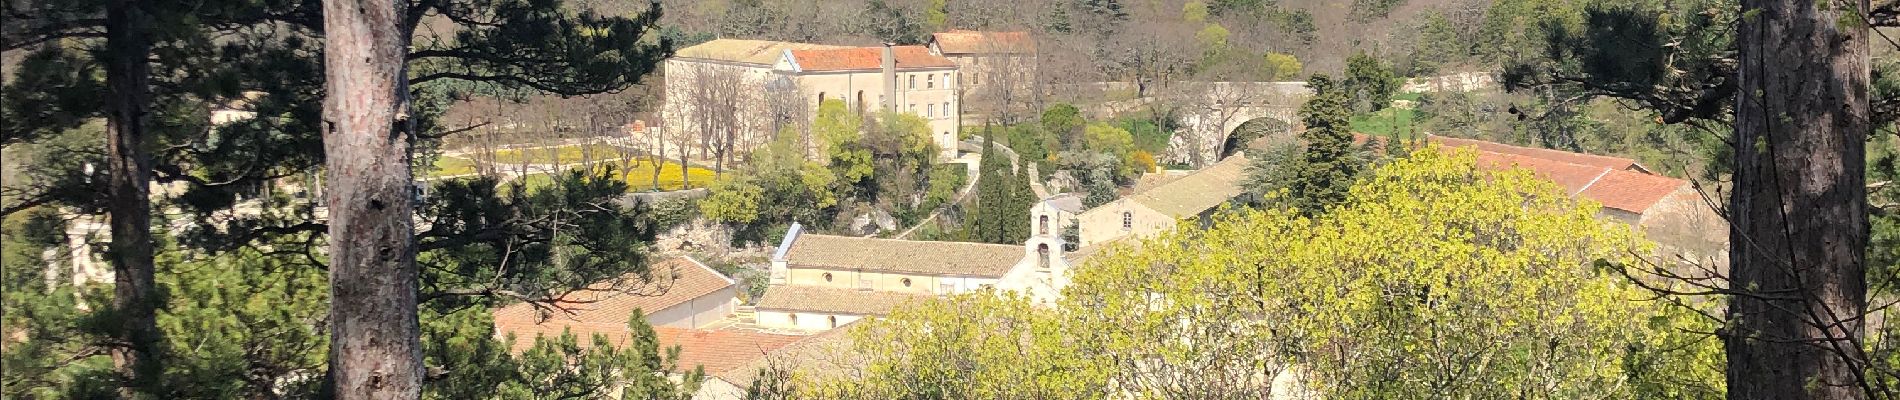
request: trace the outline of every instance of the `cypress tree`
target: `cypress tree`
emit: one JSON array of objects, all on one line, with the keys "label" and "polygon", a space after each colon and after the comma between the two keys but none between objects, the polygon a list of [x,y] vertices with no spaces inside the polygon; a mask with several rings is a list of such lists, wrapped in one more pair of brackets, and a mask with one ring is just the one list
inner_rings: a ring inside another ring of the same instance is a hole
[{"label": "cypress tree", "polygon": [[1010,183],[1010,200],[1007,211],[1008,217],[1001,223],[1007,233],[1003,243],[1020,243],[1027,239],[1030,233],[1030,208],[1039,200],[1031,187],[1031,179],[1026,168],[1028,160],[1022,160],[1016,164],[1016,170]]},{"label": "cypress tree", "polygon": [[1315,92],[1315,96],[1302,105],[1299,114],[1308,129],[1299,135],[1306,145],[1298,173],[1289,187],[1295,207],[1309,214],[1320,212],[1327,206],[1344,200],[1347,189],[1361,168],[1362,162],[1353,149],[1349,121],[1351,113],[1346,94],[1329,76],[1317,75],[1311,78],[1309,85]]}]

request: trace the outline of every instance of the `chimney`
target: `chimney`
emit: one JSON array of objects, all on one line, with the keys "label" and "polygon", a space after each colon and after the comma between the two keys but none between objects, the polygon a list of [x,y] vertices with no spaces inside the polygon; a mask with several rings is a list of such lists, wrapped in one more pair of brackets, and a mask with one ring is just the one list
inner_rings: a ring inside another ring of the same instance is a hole
[{"label": "chimney", "polygon": [[895,72],[896,62],[894,52],[894,48],[895,44],[891,42],[884,42],[882,50],[881,67],[884,83],[883,107],[888,111],[894,111],[897,109],[896,104],[900,103],[896,94],[898,86],[898,80]]}]

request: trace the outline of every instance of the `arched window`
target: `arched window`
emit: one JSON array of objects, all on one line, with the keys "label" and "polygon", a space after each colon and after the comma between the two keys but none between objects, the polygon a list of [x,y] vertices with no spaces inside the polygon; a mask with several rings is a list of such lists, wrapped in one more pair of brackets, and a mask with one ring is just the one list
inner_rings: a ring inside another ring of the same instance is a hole
[{"label": "arched window", "polygon": [[826,99],[826,93],[822,92],[819,92],[817,96],[817,101],[821,107],[823,103]]},{"label": "arched window", "polygon": [[1131,212],[1126,212],[1126,211],[1122,213],[1122,230],[1131,230],[1133,217]]},{"label": "arched window", "polygon": [[909,278],[903,278],[899,281],[904,287],[908,287],[912,286],[912,280]]},{"label": "arched window", "polygon": [[1049,232],[1049,219],[1047,215],[1039,216],[1039,234],[1043,235],[1047,235]]},{"label": "arched window", "polygon": [[822,275],[823,279],[827,282],[832,282],[833,280],[833,276],[831,273],[827,272]]},{"label": "arched window", "polygon": [[864,92],[861,90],[857,92],[855,101],[857,101],[855,105],[857,109],[858,113],[862,114],[866,108]]},{"label": "arched window", "polygon": [[799,319],[797,313],[788,313],[788,319],[791,326],[797,326],[799,322],[798,319]]},{"label": "arched window", "polygon": [[1047,244],[1038,244],[1038,264],[1039,268],[1044,269],[1050,268],[1050,252]]},{"label": "arched window", "polygon": [[835,328],[838,326],[837,317],[835,316],[828,316],[827,318],[830,328]]}]

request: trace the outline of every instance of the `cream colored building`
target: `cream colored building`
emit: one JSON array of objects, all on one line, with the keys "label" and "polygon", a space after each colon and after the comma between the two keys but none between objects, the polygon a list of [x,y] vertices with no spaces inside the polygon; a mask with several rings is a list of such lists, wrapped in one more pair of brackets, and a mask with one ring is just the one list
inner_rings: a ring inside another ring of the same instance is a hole
[{"label": "cream colored building", "polygon": [[950,60],[958,66],[964,78],[958,85],[959,96],[970,105],[965,113],[989,113],[1006,104],[1021,107],[1028,105],[1035,96],[1038,65],[1036,41],[1026,32],[990,32],[962,30],[934,33],[927,44],[931,52]]},{"label": "cream colored building", "polygon": [[1084,248],[1124,238],[1140,238],[1171,230],[1183,219],[1196,219],[1204,226],[1219,207],[1245,192],[1240,185],[1246,175],[1247,159],[1244,153],[1238,153],[1211,166],[1151,187],[1083,212],[1077,218],[1079,245]]},{"label": "cream colored building", "polygon": [[806,127],[823,100],[842,100],[854,112],[867,113],[885,109],[916,114],[930,122],[932,139],[947,156],[954,156],[959,109],[955,88],[959,81],[957,65],[921,46],[854,47],[771,41],[719,39],[678,50],[665,64],[666,79],[661,129],[683,133],[736,131],[734,142],[740,153],[770,141],[773,134],[786,127]]},{"label": "cream colored building", "polygon": [[1068,271],[1100,248],[1082,248],[1069,253],[1061,236],[1062,226],[1072,221],[1077,207],[1068,207],[1060,197],[1039,203],[1031,214],[1032,236],[1021,245],[899,240],[825,235],[804,233],[801,225],[793,225],[771,258],[770,286],[756,303],[757,323],[760,327],[812,331],[828,330],[869,317],[884,316],[903,304],[935,297],[989,289],[1020,292],[1037,301],[1054,301],[1068,281]]}]

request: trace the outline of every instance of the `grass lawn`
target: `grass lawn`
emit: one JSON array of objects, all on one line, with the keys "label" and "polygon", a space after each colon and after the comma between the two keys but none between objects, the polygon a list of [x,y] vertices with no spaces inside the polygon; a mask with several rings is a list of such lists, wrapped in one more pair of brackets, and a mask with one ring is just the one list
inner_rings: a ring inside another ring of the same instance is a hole
[{"label": "grass lawn", "polygon": [[433,170],[427,175],[433,177],[465,175],[476,173],[475,164],[470,160],[465,158],[450,156],[440,156],[435,159],[433,166]]},{"label": "grass lawn", "polygon": [[1408,109],[1387,108],[1377,112],[1352,116],[1350,121],[1351,129],[1356,132],[1372,136],[1403,139],[1412,139],[1419,134],[1415,122],[1417,111]]},{"label": "grass lawn", "polygon": [[502,164],[516,164],[525,162],[532,164],[570,164],[583,162],[585,158],[583,149],[591,151],[593,159],[597,161],[615,158],[620,154],[620,149],[614,146],[595,144],[587,145],[572,145],[553,148],[518,149],[498,150],[495,155],[495,162]]},{"label": "grass lawn", "polygon": [[[643,160],[639,165],[634,167],[630,174],[618,169],[617,163],[609,163],[628,185],[628,192],[643,192],[652,190],[654,185],[653,175],[654,164]],[[661,167],[658,182],[660,189],[664,191],[683,189],[686,181],[682,178],[680,164],[673,162],[667,162]],[[714,172],[708,169],[696,167],[689,167],[686,174],[694,189],[709,186],[714,179]],[[531,191],[551,184],[552,178],[545,174],[532,174],[523,178],[525,186]],[[597,165],[597,169],[607,169],[609,165]]]}]

